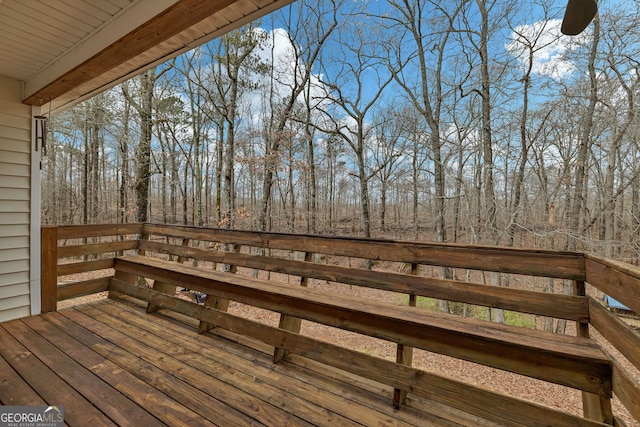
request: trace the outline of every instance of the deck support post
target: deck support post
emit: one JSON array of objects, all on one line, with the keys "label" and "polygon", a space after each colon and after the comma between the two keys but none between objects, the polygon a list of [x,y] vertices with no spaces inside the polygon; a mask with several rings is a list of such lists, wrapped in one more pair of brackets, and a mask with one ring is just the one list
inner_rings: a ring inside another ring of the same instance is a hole
[{"label": "deck support post", "polygon": [[[412,366],[413,352],[413,348],[398,343],[397,348],[396,362],[408,366]],[[394,388],[393,403],[394,408],[399,409],[405,401],[407,393],[407,391],[398,388]],[[409,294],[409,300],[408,305],[414,307],[416,306],[416,295],[412,293],[413,294]],[[412,262],[411,267],[411,275],[418,275],[418,264]]]},{"label": "deck support post", "polygon": [[57,266],[58,230],[57,226],[43,226],[41,229],[41,291],[41,313],[45,313],[57,310],[57,302],[58,298],[57,291]]},{"label": "deck support post", "polygon": [[[279,328],[298,334],[300,333],[301,327],[301,319],[289,315],[281,314],[279,324]],[[286,358],[289,352],[282,348],[277,347],[274,349],[273,362],[278,363]],[[313,258],[313,252],[304,252],[304,262],[310,262]],[[308,277],[301,276],[299,286],[304,287],[308,287]]]},{"label": "deck support post", "polygon": [[[612,410],[611,399],[591,393],[583,391],[582,393],[583,409],[583,416],[587,419],[602,422],[607,424],[614,425],[614,419]],[[576,322],[577,336],[586,338],[590,338],[589,329],[589,322]],[[586,289],[584,281],[574,281],[574,294],[578,296],[586,296]]]},{"label": "deck support post", "polygon": [[[227,312],[229,305],[229,300],[224,298],[219,297],[214,295],[207,294],[207,295],[203,304],[216,310]],[[215,325],[200,320],[198,328],[198,333],[203,333],[215,328]],[[232,244],[231,251],[235,253],[239,253],[241,249],[241,245],[237,244]],[[237,272],[237,265],[230,265],[228,272],[234,274]]]}]

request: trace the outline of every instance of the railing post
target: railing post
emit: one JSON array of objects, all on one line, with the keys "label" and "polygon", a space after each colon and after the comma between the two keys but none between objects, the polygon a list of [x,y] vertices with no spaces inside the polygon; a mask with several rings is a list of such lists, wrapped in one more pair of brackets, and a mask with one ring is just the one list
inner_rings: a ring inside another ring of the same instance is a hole
[{"label": "railing post", "polygon": [[[590,419],[612,425],[614,424],[611,402],[611,399],[583,391],[582,393],[583,409],[583,415],[586,419]],[[589,327],[589,323],[580,322],[576,322],[577,337],[590,338]],[[586,289],[585,282],[580,280],[581,281],[574,281],[574,294],[578,296],[586,296]]]},{"label": "railing post", "polygon": [[[413,348],[398,343],[397,350],[396,362],[408,366],[412,366],[413,352]],[[396,388],[394,388],[393,403],[394,408],[399,409],[404,402],[405,402],[407,391]],[[409,306],[416,307],[416,295],[412,293],[413,294],[409,294]],[[411,267],[411,275],[418,275],[418,264],[412,262]]]},{"label": "railing post", "polygon": [[57,310],[57,302],[58,298],[57,291],[57,268],[58,230],[57,226],[42,226],[41,231],[41,312],[44,313]]}]

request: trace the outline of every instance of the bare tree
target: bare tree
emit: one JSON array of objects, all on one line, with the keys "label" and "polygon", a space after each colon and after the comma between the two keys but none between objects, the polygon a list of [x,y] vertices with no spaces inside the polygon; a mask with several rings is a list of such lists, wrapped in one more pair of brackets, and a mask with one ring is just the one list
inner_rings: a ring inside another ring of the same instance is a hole
[{"label": "bare tree", "polygon": [[[363,233],[364,237],[371,237],[371,221],[369,187],[369,182],[377,171],[371,171],[367,161],[367,140],[371,135],[372,126],[366,120],[368,113],[376,108],[384,90],[393,79],[393,73],[380,71],[380,66],[384,64],[381,55],[379,42],[371,38],[372,34],[367,28],[370,22],[361,21],[341,33],[340,48],[333,51],[332,58],[323,58],[321,63],[325,78],[323,82],[330,90],[326,97],[331,101],[332,112],[325,109],[326,116],[332,119],[332,128],[320,129],[326,133],[332,133],[340,137],[353,152],[355,165],[353,174],[358,179]],[[354,23],[359,15],[354,14],[350,18]]]},{"label": "bare tree", "polygon": [[[278,153],[287,123],[290,119],[296,103],[301,95],[311,90],[311,79],[314,65],[324,45],[334,31],[338,26],[337,12],[342,0],[331,0],[330,2],[314,3],[314,7],[308,7],[304,1],[299,2],[287,10],[287,31],[293,51],[293,56],[291,60],[293,67],[285,81],[277,81],[278,85],[286,87],[286,92],[277,103],[271,102],[272,109],[277,104],[282,112],[270,115],[278,120],[274,122],[269,121],[265,141],[265,164],[262,194],[263,198],[258,221],[259,230],[265,230],[267,226],[267,220],[275,167],[273,160],[278,158]],[[272,69],[271,89],[275,83],[276,75]],[[311,179],[315,182],[314,169],[311,169]],[[308,141],[308,147],[312,147],[312,141]],[[311,152],[309,159],[313,161]],[[306,136],[310,135],[309,128]]]},{"label": "bare tree", "polygon": [[[402,53],[406,43],[396,42],[391,45],[393,50],[391,55],[394,59],[391,65],[394,79],[405,91],[407,96],[428,125],[435,191],[435,233],[437,242],[447,242],[445,200],[445,170],[443,162],[442,145],[441,113],[446,91],[443,79],[445,57],[456,18],[462,9],[464,2],[451,2],[445,3],[417,0],[390,1],[397,15],[386,18],[397,26],[405,30],[408,35],[410,52]],[[440,268],[440,277],[451,278],[452,274],[449,268]],[[440,301],[442,311],[449,311],[448,302]],[[414,61],[418,72],[418,79],[412,78]],[[393,73],[393,68],[400,71]]]},{"label": "bare tree", "polygon": [[538,52],[557,43],[559,33],[552,37],[547,36],[551,33],[550,22],[548,17],[550,5],[542,1],[540,5],[543,12],[543,17],[533,25],[511,27],[514,39],[510,46],[512,53],[516,55],[522,65],[523,73],[519,81],[522,85],[522,106],[519,121],[519,134],[520,150],[514,180],[511,186],[513,195],[510,208],[509,220],[507,230],[507,244],[513,247],[517,229],[526,170],[531,145],[534,144],[542,129],[547,126],[546,117],[537,125],[537,129],[531,129],[530,118],[530,92],[533,86],[533,73],[534,61]]},{"label": "bare tree", "polygon": [[158,74],[155,68],[151,68],[144,73],[139,78],[140,87],[137,94],[131,94],[128,85],[121,86],[122,92],[127,100],[136,111],[140,120],[140,137],[136,152],[136,218],[138,222],[147,222],[148,218],[149,196],[151,173],[151,144],[153,133],[153,97],[156,80],[168,69],[166,68]]},{"label": "bare tree", "polygon": [[406,160],[406,151],[405,147],[406,139],[403,138],[403,121],[401,118],[397,107],[392,105],[385,109],[378,112],[377,117],[374,121],[378,125],[375,131],[372,161],[372,168],[380,184],[380,208],[379,212],[381,232],[387,233],[386,223],[387,217],[387,203],[390,187],[402,171],[403,162]]}]

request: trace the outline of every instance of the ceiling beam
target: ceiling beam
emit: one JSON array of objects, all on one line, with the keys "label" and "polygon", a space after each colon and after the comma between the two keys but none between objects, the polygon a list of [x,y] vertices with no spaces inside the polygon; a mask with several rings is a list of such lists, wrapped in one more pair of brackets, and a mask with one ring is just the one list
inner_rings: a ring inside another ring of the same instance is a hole
[{"label": "ceiling beam", "polygon": [[26,98],[54,81],[58,78],[86,61],[102,50],[106,48],[154,17],[178,2],[180,0],[156,0],[152,1],[138,0],[132,0],[129,4],[108,20],[69,49],[64,52],[36,73],[24,79],[22,99]]},{"label": "ceiling beam", "polygon": [[180,0],[175,4],[121,38],[81,64],[67,72],[23,100],[25,104],[41,106],[82,84],[86,83],[125,62],[137,56],[225,8],[236,1],[234,0]]}]

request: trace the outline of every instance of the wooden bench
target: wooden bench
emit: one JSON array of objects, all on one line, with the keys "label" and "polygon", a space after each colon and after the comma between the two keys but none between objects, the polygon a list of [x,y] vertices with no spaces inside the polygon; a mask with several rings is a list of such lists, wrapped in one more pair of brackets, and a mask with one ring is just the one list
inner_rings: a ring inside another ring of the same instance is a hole
[{"label": "wooden bench", "polygon": [[133,282],[132,278],[143,277],[163,284],[158,288],[168,293],[167,285],[184,287],[215,296],[323,324],[505,370],[596,394],[604,398],[610,398],[612,391],[612,372],[610,360],[593,341],[587,338],[574,337],[439,313],[413,307],[401,306],[328,293],[313,289],[294,287],[271,281],[204,269],[144,256],[127,256],[115,259],[114,266],[116,273],[111,285]]}]

